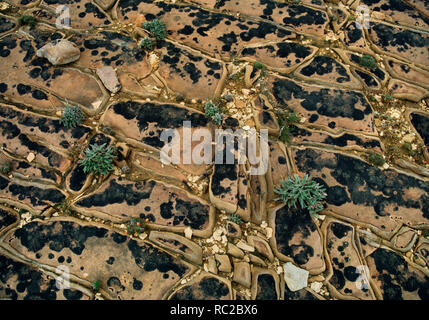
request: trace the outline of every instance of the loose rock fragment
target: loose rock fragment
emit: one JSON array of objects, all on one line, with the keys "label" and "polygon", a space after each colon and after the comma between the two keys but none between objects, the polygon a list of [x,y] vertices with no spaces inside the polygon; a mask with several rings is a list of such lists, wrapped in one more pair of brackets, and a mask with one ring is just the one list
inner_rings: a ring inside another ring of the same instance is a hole
[{"label": "loose rock fragment", "polygon": [[121,85],[116,74],[115,70],[110,66],[103,66],[105,67],[97,68],[96,72],[103,84],[109,91],[113,93],[117,93],[121,88]]},{"label": "loose rock fragment", "polygon": [[54,65],[62,65],[70,63],[75,61],[79,59],[80,55],[80,50],[71,42],[67,40],[63,39],[58,39],[60,40],[55,40],[45,45],[41,48],[37,50],[36,55],[42,58],[47,58],[50,63]]},{"label": "loose rock fragment", "polygon": [[307,284],[309,273],[308,271],[295,266],[295,265],[290,262],[288,262],[283,265],[284,273],[284,278],[286,283],[288,287],[291,291],[297,291],[306,287],[307,287]]}]

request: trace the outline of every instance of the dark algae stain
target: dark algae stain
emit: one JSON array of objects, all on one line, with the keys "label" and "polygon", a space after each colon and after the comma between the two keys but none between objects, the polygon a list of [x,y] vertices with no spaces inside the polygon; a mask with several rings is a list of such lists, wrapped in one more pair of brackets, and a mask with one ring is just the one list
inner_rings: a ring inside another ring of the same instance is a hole
[{"label": "dark algae stain", "polygon": [[417,131],[423,139],[426,146],[429,148],[429,117],[418,113],[412,113],[411,116],[411,122]]},{"label": "dark algae stain", "polygon": [[273,276],[269,274],[262,274],[258,276],[257,284],[258,282],[258,293],[256,297],[256,300],[276,300],[278,299],[276,289],[276,284],[275,280]]},{"label": "dark algae stain", "polygon": [[[7,180],[0,177],[0,190],[4,190],[7,186],[8,187],[4,192],[6,194],[10,193],[12,197],[16,198],[20,201],[26,200],[30,201],[32,206],[46,206],[50,203],[59,203],[65,199],[65,195],[60,191],[56,189],[50,188],[41,188],[34,186],[26,186],[15,183],[10,182]],[[1,181],[4,180],[4,183]]]},{"label": "dark algae stain", "polygon": [[346,69],[339,63],[330,57],[324,56],[316,56],[311,62],[311,63],[302,69],[300,73],[308,77],[310,77],[316,74],[320,76],[333,73],[339,75],[336,79],[337,83],[350,82],[351,78],[348,74]]},{"label": "dark algae stain", "polygon": [[144,199],[148,199],[156,182],[152,181],[145,183],[141,191],[135,190],[135,184],[118,184],[115,180],[111,180],[107,189],[103,192],[94,194],[84,199],[80,200],[77,204],[84,207],[89,208],[98,206],[101,207],[111,204],[121,203],[125,203],[131,206],[135,205],[139,203]]},{"label": "dark algae stain", "polygon": [[150,272],[156,270],[162,273],[166,273],[170,271],[174,272],[180,279],[183,275],[190,269],[182,263],[165,252],[158,249],[149,245],[143,244],[145,245],[141,246],[134,240],[129,240],[128,244],[128,248],[131,252],[135,260],[136,264],[142,266],[145,272]]},{"label": "dark algae stain", "polygon": [[[20,299],[27,300],[56,300],[59,292],[55,279],[49,279],[41,272],[23,263],[11,259],[3,255],[0,255],[0,270],[2,270],[0,277],[0,297],[7,298],[14,300]],[[63,293],[65,298],[69,300],[80,300],[83,296],[81,291],[70,289],[64,289]]]},{"label": "dark algae stain", "polygon": [[[306,264],[310,258],[314,256],[314,249],[305,243],[305,239],[309,238],[312,233],[317,232],[316,226],[313,222],[311,217],[307,210],[292,207],[288,208],[286,204],[276,212],[275,221],[275,231],[277,247],[280,253],[293,259],[297,264],[302,265]],[[295,235],[299,234],[304,240],[300,243],[295,243],[292,241]]]},{"label": "dark algae stain", "polygon": [[408,30],[400,30],[384,24],[371,23],[371,30],[377,34],[377,39],[376,44],[380,46],[385,50],[389,47],[393,47],[400,52],[405,52],[413,48],[424,48],[429,46],[429,37],[419,33]]},{"label": "dark algae stain", "polygon": [[19,239],[21,244],[30,251],[35,253],[47,246],[54,251],[59,252],[66,248],[70,249],[75,255],[80,255],[85,248],[86,240],[91,237],[103,238],[108,233],[107,229],[88,226],[81,226],[72,222],[62,221],[58,221],[47,224],[43,224],[38,222],[31,222],[14,232],[14,236]]},{"label": "dark algae stain", "polygon": [[[360,92],[352,91],[347,91],[336,89],[323,89],[312,91],[306,91],[298,84],[292,81],[285,79],[276,79],[273,84],[273,93],[277,101],[286,105],[290,99],[303,99],[300,103],[303,108],[309,111],[315,111],[320,115],[326,116],[332,118],[340,117],[349,118],[356,120],[363,120],[365,116],[372,113],[371,107]],[[356,107],[359,102],[363,106],[360,108]]]},{"label": "dark algae stain", "polygon": [[78,191],[82,189],[88,176],[88,174],[83,171],[83,166],[78,165],[71,173],[69,186],[71,190],[76,191]]},{"label": "dark algae stain", "polygon": [[230,291],[227,285],[223,282],[213,277],[205,277],[197,283],[192,285],[186,286],[178,290],[171,298],[171,300],[217,300],[228,295]]},{"label": "dark algae stain", "polygon": [[402,300],[404,292],[417,292],[418,297],[423,300],[429,300],[429,277],[417,274],[413,271],[403,257],[392,251],[391,250],[379,248],[369,257],[373,259],[378,274],[377,278],[381,283],[381,288],[383,292],[383,298],[386,300]]},{"label": "dark algae stain", "polygon": [[[128,206],[134,206],[138,205],[146,200],[151,200],[152,194],[154,188],[157,183],[153,180],[133,183],[119,183],[115,180],[111,180],[108,186],[104,192],[96,193],[89,196],[77,202],[76,204],[85,208],[100,207],[115,204],[124,204]],[[160,215],[162,219],[169,220],[173,219],[173,226],[182,225],[189,226],[194,229],[202,229],[209,218],[209,207],[197,201],[187,201],[178,197],[176,193],[172,192],[169,201],[160,204]],[[141,214],[140,216],[149,218],[151,222],[158,223],[153,215],[147,215]]]},{"label": "dark algae stain", "polygon": [[13,224],[17,221],[17,217],[13,214],[8,211],[4,210],[0,208],[0,230],[3,228]]},{"label": "dark algae stain", "polygon": [[340,223],[334,222],[335,223],[331,223],[330,228],[336,238],[341,239],[345,237],[348,233],[352,231],[352,229],[351,227]]},{"label": "dark algae stain", "polygon": [[137,121],[140,132],[144,132],[148,130],[150,124],[156,124],[156,129],[153,136],[143,136],[143,142],[151,146],[159,148],[163,147],[165,142],[160,140],[161,132],[165,129],[172,129],[181,128],[183,125],[183,121],[191,121],[193,127],[207,126],[209,120],[205,115],[183,108],[170,104],[155,105],[154,103],[141,103],[130,101],[116,103],[113,107],[114,112],[128,120],[136,119]]}]

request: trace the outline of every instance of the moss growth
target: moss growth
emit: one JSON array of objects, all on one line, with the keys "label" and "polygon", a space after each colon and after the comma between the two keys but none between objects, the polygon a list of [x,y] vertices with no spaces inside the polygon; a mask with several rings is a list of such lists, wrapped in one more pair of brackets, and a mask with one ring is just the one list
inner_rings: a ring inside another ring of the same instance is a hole
[{"label": "moss growth", "polygon": [[360,56],[360,61],[359,63],[360,65],[369,69],[373,70],[377,68],[377,63],[375,59],[371,56],[366,54],[361,57]]},{"label": "moss growth", "polygon": [[6,162],[0,166],[0,172],[6,175],[10,173],[12,170],[12,163],[10,162]]},{"label": "moss growth", "polygon": [[283,143],[285,143],[289,144],[291,139],[294,128],[293,124],[299,122],[300,120],[299,116],[296,113],[289,109],[280,109],[275,113],[277,114],[278,122],[280,127],[280,131],[279,138]]},{"label": "moss growth", "polygon": [[35,28],[34,27],[36,23],[36,19],[33,16],[29,15],[23,15],[19,18],[18,19],[18,23],[21,25],[27,25],[31,28]]},{"label": "moss growth", "polygon": [[383,166],[385,163],[385,161],[382,155],[378,153],[374,152],[368,156],[368,161],[373,165],[379,166]]}]

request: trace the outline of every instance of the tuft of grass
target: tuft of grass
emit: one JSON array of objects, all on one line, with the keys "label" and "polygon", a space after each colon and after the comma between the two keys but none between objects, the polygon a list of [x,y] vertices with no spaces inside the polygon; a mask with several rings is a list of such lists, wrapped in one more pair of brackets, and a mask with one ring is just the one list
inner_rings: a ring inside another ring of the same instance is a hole
[{"label": "tuft of grass", "polygon": [[148,22],[144,22],[143,24],[143,28],[149,32],[152,36],[156,38],[157,41],[164,40],[166,37],[166,30],[165,26],[163,22],[157,19]]},{"label": "tuft of grass", "polygon": [[71,215],[71,211],[69,201],[67,199],[63,199],[61,203],[58,203],[53,206],[57,211],[58,212],[65,214],[70,216]]},{"label": "tuft of grass", "polygon": [[10,162],[5,162],[0,168],[0,172],[6,175],[10,173],[12,170],[12,163]]},{"label": "tuft of grass", "polygon": [[256,69],[260,70],[264,70],[266,69],[265,65],[260,62],[256,61],[253,63],[253,67]]},{"label": "tuft of grass", "polygon": [[219,126],[222,124],[223,115],[220,110],[218,106],[213,103],[212,101],[207,101],[204,106],[204,110],[206,115],[211,118],[214,123]]},{"label": "tuft of grass", "polygon": [[34,27],[36,23],[36,20],[33,16],[29,15],[23,15],[19,18],[18,19],[18,23],[21,25],[27,25],[31,27],[29,28],[33,28]]},{"label": "tuft of grass", "polygon": [[95,280],[95,281],[91,283],[91,286],[94,292],[98,292],[100,288],[100,282],[99,280]]},{"label": "tuft of grass", "polygon": [[156,45],[156,41],[151,38],[147,37],[146,37],[142,39],[139,44],[139,47],[149,51],[153,50],[153,49]]},{"label": "tuft of grass", "polygon": [[308,210],[311,215],[316,215],[319,211],[323,210],[323,201],[327,195],[325,189],[319,184],[313,180],[309,175],[305,174],[303,178],[301,178],[296,174],[292,177],[290,177],[286,180],[281,180],[279,186],[273,190],[279,197],[273,200],[280,200],[286,203],[290,209],[292,206],[297,209],[297,204],[299,204],[301,208]]},{"label": "tuft of grass", "polygon": [[374,152],[373,152],[369,155],[368,160],[372,165],[381,166],[383,166],[385,163],[385,161],[382,155],[378,153]]},{"label": "tuft of grass", "polygon": [[228,217],[228,220],[237,224],[240,225],[244,222],[243,221],[239,215],[234,213],[232,214]]},{"label": "tuft of grass", "polygon": [[367,54],[366,54],[362,56],[361,55],[359,63],[360,65],[369,69],[373,70],[377,68],[377,63],[375,59],[371,56]]},{"label": "tuft of grass", "polygon": [[401,145],[402,151],[403,149],[405,153],[409,156],[415,156],[416,154],[417,153],[413,150],[412,145],[410,142],[405,142]]},{"label": "tuft of grass", "polygon": [[63,112],[62,113],[61,117],[59,120],[60,123],[69,128],[73,128],[79,125],[85,120],[85,116],[81,110],[78,106],[73,106],[67,105]]},{"label": "tuft of grass", "polygon": [[284,143],[285,143],[289,144],[292,136],[292,127],[294,123],[298,123],[300,121],[300,117],[294,112],[290,110],[279,109],[277,112],[278,122],[279,122],[280,130],[279,139]]},{"label": "tuft of grass", "polygon": [[106,175],[108,172],[113,170],[113,160],[116,156],[116,149],[111,146],[105,143],[100,145],[96,144],[90,145],[84,152],[84,159],[79,161],[79,162],[83,167],[84,172],[86,173],[90,172],[97,176],[102,175]]}]

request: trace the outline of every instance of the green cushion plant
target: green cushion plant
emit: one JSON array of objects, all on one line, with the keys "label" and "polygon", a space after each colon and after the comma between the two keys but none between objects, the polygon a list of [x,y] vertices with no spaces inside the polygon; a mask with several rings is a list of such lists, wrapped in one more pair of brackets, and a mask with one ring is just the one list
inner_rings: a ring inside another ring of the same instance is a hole
[{"label": "green cushion plant", "polygon": [[221,125],[222,123],[223,115],[220,111],[219,107],[215,105],[212,101],[207,101],[204,106],[205,114],[212,119],[213,122],[217,125]]},{"label": "green cushion plant", "polygon": [[286,180],[281,180],[279,186],[273,191],[280,196],[273,200],[280,200],[286,203],[289,208],[292,207],[297,208],[297,204],[299,204],[301,208],[308,210],[311,215],[316,216],[319,211],[323,210],[323,201],[327,195],[325,189],[319,184],[313,180],[309,175],[305,174],[303,179],[296,174],[292,177],[290,177]]},{"label": "green cushion plant", "polygon": [[79,162],[83,167],[84,172],[86,173],[90,172],[97,176],[102,175],[106,175],[108,172],[113,170],[113,160],[116,156],[116,149],[105,143],[100,145],[96,144],[90,145],[84,152],[84,159],[80,160]]},{"label": "green cushion plant", "polygon": [[60,123],[69,128],[73,128],[79,125],[85,120],[85,116],[81,110],[78,106],[69,106],[68,104],[62,113],[61,117],[59,120]]}]

